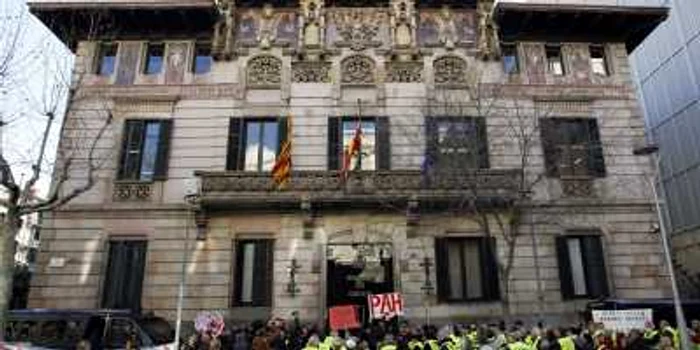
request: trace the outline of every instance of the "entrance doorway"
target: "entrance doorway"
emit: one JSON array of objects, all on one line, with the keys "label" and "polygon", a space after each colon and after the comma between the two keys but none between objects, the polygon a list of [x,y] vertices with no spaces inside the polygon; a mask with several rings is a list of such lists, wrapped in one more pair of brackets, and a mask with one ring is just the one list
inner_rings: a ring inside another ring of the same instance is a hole
[{"label": "entrance doorway", "polygon": [[329,251],[334,252],[327,261],[327,308],[343,305],[356,305],[360,321],[364,324],[369,321],[369,311],[367,307],[367,295],[374,294],[390,293],[394,291],[393,270],[393,260],[391,252],[391,244],[359,244],[335,245],[329,247]]}]

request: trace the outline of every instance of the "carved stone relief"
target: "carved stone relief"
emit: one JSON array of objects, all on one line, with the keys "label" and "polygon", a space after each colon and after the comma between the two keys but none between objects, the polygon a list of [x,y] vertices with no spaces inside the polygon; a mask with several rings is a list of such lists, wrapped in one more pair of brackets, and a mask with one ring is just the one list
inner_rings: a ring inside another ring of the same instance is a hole
[{"label": "carved stone relief", "polygon": [[543,45],[535,43],[524,43],[522,44],[524,59],[525,57],[525,69],[530,84],[542,84],[546,82],[545,68],[546,64],[545,59],[544,49]]},{"label": "carved stone relief", "polygon": [[320,47],[325,41],[325,23],[324,2],[319,0],[306,0],[301,2],[301,12],[299,29],[300,47],[313,48]]},{"label": "carved stone relief", "polygon": [[165,73],[165,84],[182,84],[186,67],[188,44],[186,43],[169,43],[167,51],[167,63]]},{"label": "carved stone relief", "polygon": [[414,2],[409,0],[394,0],[392,3],[392,11],[390,20],[392,34],[393,46],[397,48],[406,48],[414,46],[416,43],[416,28],[417,26]]},{"label": "carved stone relief", "polygon": [[444,56],[435,60],[433,64],[434,76],[435,84],[446,85],[463,85],[468,83],[467,78],[467,64],[465,60],[456,56]]},{"label": "carved stone relief", "polygon": [[266,4],[264,7],[260,16],[260,26],[259,31],[257,37],[257,41],[260,47],[264,49],[270,48],[272,44],[275,40],[277,36],[277,19],[275,15],[273,7],[269,4]]},{"label": "carved stone relief", "polygon": [[311,62],[294,62],[292,65],[292,81],[299,83],[330,83],[330,70],[331,64],[327,62],[309,61]]},{"label": "carved stone relief", "polygon": [[334,40],[335,45],[339,47],[348,47],[356,51],[364,50],[368,48],[381,46],[388,38],[386,34],[388,27],[382,24],[387,24],[389,19],[387,13],[384,9],[370,8],[344,8],[342,9],[335,9],[330,13],[331,23],[328,29],[330,40]]},{"label": "carved stone relief", "polygon": [[457,32],[454,15],[450,8],[446,5],[440,10],[439,23],[439,33],[438,39],[439,43],[449,49],[453,49],[458,39]]},{"label": "carved stone relief", "polygon": [[259,46],[263,49],[268,49],[273,46],[291,46],[296,45],[297,39],[297,20],[295,12],[287,10],[275,10],[271,5],[267,4],[262,10],[249,10],[241,14],[238,21],[238,28],[236,40],[240,46],[245,47]]},{"label": "carved stone relief", "polygon": [[233,0],[217,0],[216,5],[219,15],[214,27],[214,33],[212,43],[212,54],[215,59],[230,59],[233,55],[233,50],[235,43],[235,5]]},{"label": "carved stone relief", "polygon": [[375,63],[371,58],[361,55],[354,55],[344,59],[341,63],[341,82],[344,84],[375,84]]},{"label": "carved stone relief", "polygon": [[590,58],[587,45],[573,44],[565,46],[571,64],[572,76],[576,83],[583,83],[590,82]]},{"label": "carved stone relief", "polygon": [[453,10],[446,6],[439,11],[431,10],[424,10],[420,11],[419,15],[417,40],[420,45],[430,47],[444,46],[450,49],[456,46],[461,47],[469,47],[474,46],[476,39],[476,13],[472,10]]},{"label": "carved stone relief", "polygon": [[386,80],[387,82],[402,83],[415,83],[423,81],[423,62],[388,62],[386,68],[387,73]]},{"label": "carved stone relief", "polygon": [[269,55],[255,57],[249,60],[247,66],[247,86],[253,88],[279,88],[281,84],[282,66],[282,61],[277,57]]},{"label": "carved stone relief", "polygon": [[479,0],[478,5],[479,31],[477,48],[478,50],[478,56],[483,59],[497,59],[500,54],[500,48],[498,36],[498,29],[493,17],[493,0]]}]

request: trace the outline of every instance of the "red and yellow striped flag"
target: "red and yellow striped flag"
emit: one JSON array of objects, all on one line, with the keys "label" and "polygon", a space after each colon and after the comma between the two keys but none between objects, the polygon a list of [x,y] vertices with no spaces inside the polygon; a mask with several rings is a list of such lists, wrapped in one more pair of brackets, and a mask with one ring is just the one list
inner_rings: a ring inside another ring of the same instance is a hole
[{"label": "red and yellow striped flag", "polygon": [[287,119],[287,124],[285,140],[280,147],[280,151],[276,159],[272,172],[273,179],[278,189],[283,189],[291,180],[292,156],[292,117],[290,113]]}]

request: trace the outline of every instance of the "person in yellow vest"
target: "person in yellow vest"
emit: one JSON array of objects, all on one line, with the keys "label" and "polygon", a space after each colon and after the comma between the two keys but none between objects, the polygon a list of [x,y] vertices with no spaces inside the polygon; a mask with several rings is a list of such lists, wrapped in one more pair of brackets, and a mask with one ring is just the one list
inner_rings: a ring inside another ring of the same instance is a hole
[{"label": "person in yellow vest", "polygon": [[679,333],[676,329],[671,326],[669,322],[665,320],[660,320],[659,326],[662,336],[666,336],[670,338],[675,349],[680,349],[680,337]]},{"label": "person in yellow vest", "polygon": [[509,337],[511,340],[507,346],[507,350],[529,350],[531,349],[524,341],[524,337],[521,331],[516,331],[511,333]]},{"label": "person in yellow vest", "polygon": [[389,334],[387,334],[384,339],[384,340],[379,347],[378,345],[378,350],[397,350],[397,344],[395,340],[394,339],[393,335]]},{"label": "person in yellow vest", "polygon": [[424,348],[426,350],[439,350],[440,348],[437,336],[437,332],[433,326],[428,326],[425,330],[425,339],[426,337]]},{"label": "person in yellow vest", "polygon": [[692,320],[691,323],[691,328],[689,334],[691,344],[695,350],[700,350],[700,321],[698,320]]},{"label": "person in yellow vest", "polygon": [[412,334],[407,346],[409,350],[424,350],[424,343],[422,338],[423,338],[419,331],[415,330]]},{"label": "person in yellow vest", "polygon": [[320,341],[319,337],[315,334],[312,334],[314,335],[310,336],[305,348],[302,350],[320,350],[319,345]]},{"label": "person in yellow vest", "polygon": [[333,342],[335,338],[336,336],[337,338],[337,332],[334,331],[327,335],[324,339],[319,345],[319,349],[322,350],[331,350],[333,347]]},{"label": "person in yellow vest", "polygon": [[528,345],[531,350],[536,350],[539,348],[539,344],[541,339],[541,332],[540,328],[534,326],[529,335],[526,336],[525,341],[526,345]]},{"label": "person in yellow vest", "polygon": [[558,343],[561,349],[562,350],[576,350],[576,348],[574,340],[570,331],[571,330],[566,330],[562,332],[560,332],[560,336],[558,339]]},{"label": "person in yellow vest", "polygon": [[466,339],[468,340],[470,349],[475,350],[479,348],[479,333],[478,329],[476,325],[472,324],[473,325],[470,325],[469,329],[466,335]]}]

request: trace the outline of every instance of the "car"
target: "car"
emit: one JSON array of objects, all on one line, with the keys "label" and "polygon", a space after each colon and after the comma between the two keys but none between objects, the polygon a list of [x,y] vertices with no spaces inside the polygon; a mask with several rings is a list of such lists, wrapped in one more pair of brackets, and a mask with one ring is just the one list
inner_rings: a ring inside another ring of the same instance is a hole
[{"label": "car", "polygon": [[168,322],[162,318],[151,315],[142,315],[123,310],[64,310],[42,309],[10,310],[5,328],[5,342],[2,346],[7,349],[66,349],[87,348],[88,344],[90,349],[125,349],[129,348],[174,350],[176,346],[174,342],[174,331]]}]

